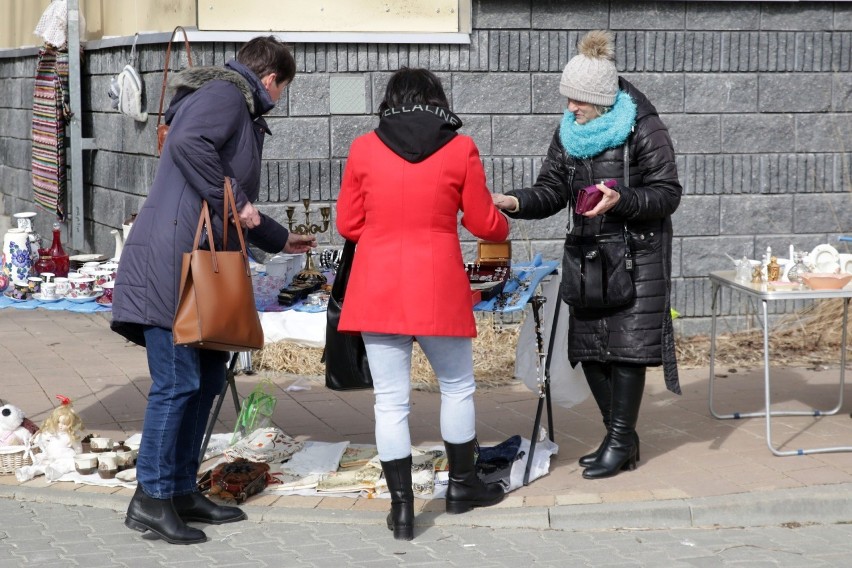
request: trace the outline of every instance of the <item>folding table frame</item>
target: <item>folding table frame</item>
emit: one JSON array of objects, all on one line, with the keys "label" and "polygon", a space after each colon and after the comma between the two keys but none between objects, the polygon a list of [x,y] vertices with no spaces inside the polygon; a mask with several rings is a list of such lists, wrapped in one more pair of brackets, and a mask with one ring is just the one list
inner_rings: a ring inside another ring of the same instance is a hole
[{"label": "folding table frame", "polygon": [[[849,286],[839,290],[821,290],[799,289],[773,290],[766,284],[743,283],[735,281],[735,271],[720,271],[709,274],[712,287],[712,309],[709,376],[709,410],[716,419],[735,419],[757,417],[765,417],[766,427],[766,443],[772,453],[777,456],[804,455],[809,454],[852,451],[852,446],[827,447],[781,451],[772,444],[771,416],[828,416],[837,414],[842,406],[844,393],[847,337],[848,311],[852,290]],[[822,300],[831,298],[843,298],[843,307],[838,399],[836,405],[828,410],[815,409],[806,411],[782,410],[771,410],[771,385],[769,335],[768,303],[772,301],[787,300]],[[714,392],[717,314],[721,288],[729,288],[761,303],[762,312],[764,374],[764,390],[765,404],[763,412],[737,412],[726,414],[717,413],[714,407]]]}]

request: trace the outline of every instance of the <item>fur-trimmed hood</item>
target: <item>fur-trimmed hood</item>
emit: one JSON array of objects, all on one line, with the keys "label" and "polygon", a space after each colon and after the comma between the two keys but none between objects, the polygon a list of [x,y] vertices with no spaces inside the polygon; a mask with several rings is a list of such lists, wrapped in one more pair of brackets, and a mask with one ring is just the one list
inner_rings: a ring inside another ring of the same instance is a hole
[{"label": "fur-trimmed hood", "polygon": [[170,76],[167,87],[169,93],[177,93],[172,101],[172,105],[179,100],[180,90],[193,91],[197,90],[209,81],[220,80],[231,82],[239,88],[246,101],[250,114],[254,115],[255,105],[253,92],[249,83],[240,73],[221,67],[191,67]]},{"label": "fur-trimmed hood", "polygon": [[258,77],[247,67],[235,60],[231,60],[223,67],[192,67],[175,74],[170,78],[168,87],[175,93],[164,116],[166,124],[170,124],[172,118],[185,98],[212,81],[224,81],[235,85],[240,91],[245,99],[249,114],[255,122],[261,126],[267,134],[272,134],[262,116],[275,107],[276,102],[272,100],[266,88]]}]

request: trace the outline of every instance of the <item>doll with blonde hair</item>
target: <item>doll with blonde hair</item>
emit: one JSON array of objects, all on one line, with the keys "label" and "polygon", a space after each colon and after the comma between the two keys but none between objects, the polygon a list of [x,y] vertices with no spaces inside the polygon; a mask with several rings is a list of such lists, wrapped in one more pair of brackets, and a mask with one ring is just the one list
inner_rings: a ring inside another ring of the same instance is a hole
[{"label": "doll with blonde hair", "polygon": [[45,475],[49,481],[55,481],[67,473],[74,471],[74,455],[81,451],[80,434],[84,427],[82,420],[72,407],[70,399],[62,395],[56,395],[62,404],[53,410],[34,437],[33,442],[41,451],[34,455],[32,466],[24,466],[16,470],[15,475],[19,482],[27,481],[38,475]]}]

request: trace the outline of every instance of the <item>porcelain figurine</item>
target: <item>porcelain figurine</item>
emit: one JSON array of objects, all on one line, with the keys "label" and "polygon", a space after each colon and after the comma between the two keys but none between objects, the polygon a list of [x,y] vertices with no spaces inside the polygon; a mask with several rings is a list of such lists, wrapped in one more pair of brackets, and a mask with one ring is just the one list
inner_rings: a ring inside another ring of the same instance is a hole
[{"label": "porcelain figurine", "polygon": [[780,279],[781,267],[777,260],[777,257],[771,255],[769,263],[767,266],[767,282],[775,282]]}]

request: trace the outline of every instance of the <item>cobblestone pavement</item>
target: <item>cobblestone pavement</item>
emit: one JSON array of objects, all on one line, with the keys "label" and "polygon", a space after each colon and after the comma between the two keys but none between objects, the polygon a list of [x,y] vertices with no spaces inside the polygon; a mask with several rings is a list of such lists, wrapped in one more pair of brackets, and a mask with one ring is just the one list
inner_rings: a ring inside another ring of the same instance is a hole
[{"label": "cobblestone pavement", "polygon": [[388,530],[380,525],[354,525],[339,523],[258,523],[250,521],[228,525],[203,527],[210,539],[202,545],[178,546],[147,540],[123,526],[123,512],[89,507],[0,499],[0,566],[83,566],[89,568],[105,566],[149,567],[178,566],[182,568],[238,566],[311,567],[378,566],[466,566],[480,568],[503,566],[518,568],[529,566],[590,567],[641,566],[668,568],[734,566],[746,568],[776,566],[847,567],[852,557],[852,524],[797,525],[734,529],[693,529],[630,531],[571,531],[491,528],[464,526],[418,528],[413,542],[394,541]]}]

